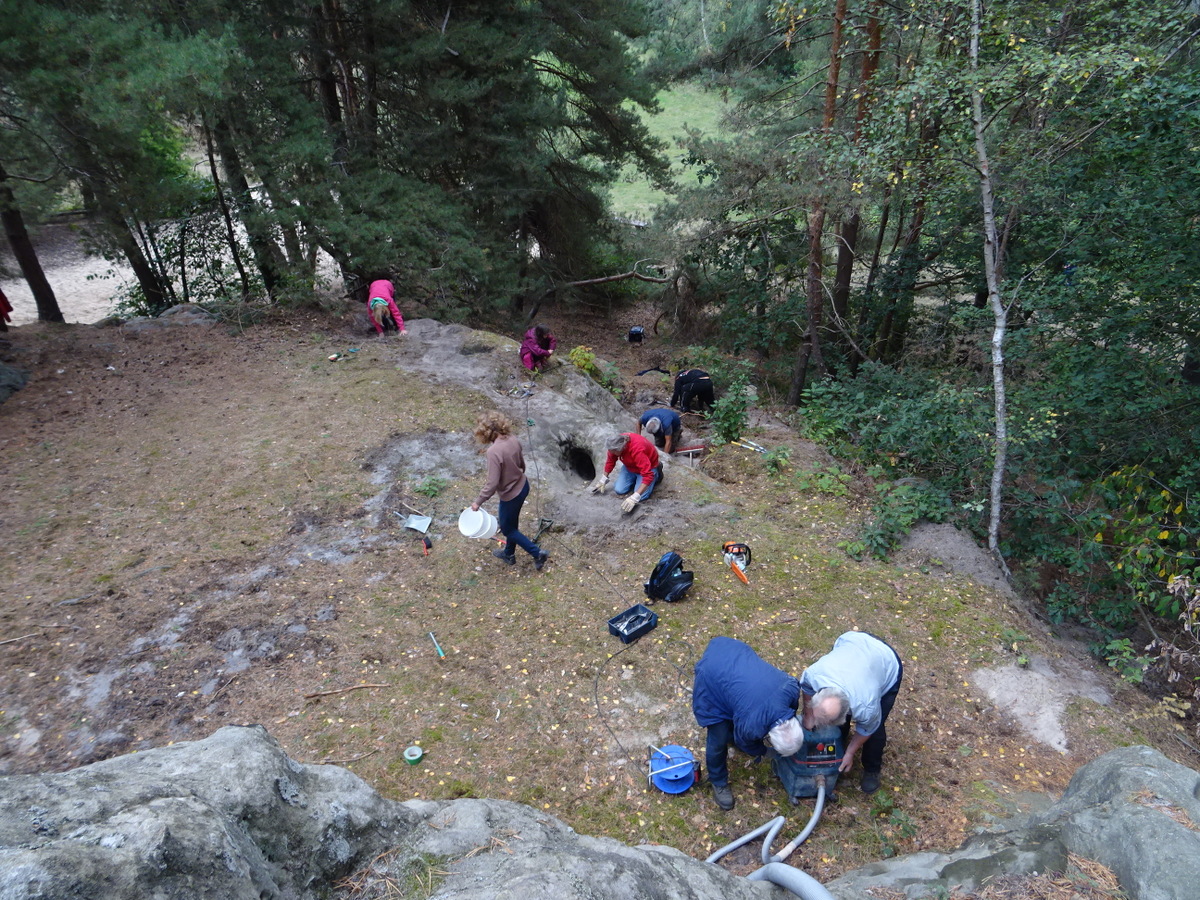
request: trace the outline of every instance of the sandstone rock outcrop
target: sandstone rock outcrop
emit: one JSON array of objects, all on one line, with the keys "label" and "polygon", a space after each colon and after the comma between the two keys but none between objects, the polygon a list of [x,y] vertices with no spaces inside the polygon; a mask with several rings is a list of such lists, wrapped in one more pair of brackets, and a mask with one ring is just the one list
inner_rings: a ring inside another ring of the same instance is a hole
[{"label": "sandstone rock outcrop", "polygon": [[[66,898],[189,900],[205,897],[262,900],[384,896],[387,883],[420,885],[420,895],[445,900],[674,900],[782,900],[792,894],[772,884],[748,881],[668,847],[630,847],[613,840],[581,836],[553,816],[513,802],[487,800],[391,802],[344,768],[297,764],[259,727],[228,727],[201,740],[106,760],[60,774],[0,778],[0,899],[55,900]],[[952,889],[975,890],[995,875],[1062,871],[1070,853],[1098,861],[1114,871],[1132,900],[1192,900],[1200,882],[1200,775],[1144,746],[1114,751],[1080,769],[1061,801],[1023,821],[976,837],[954,852],[914,854],[864,867],[824,886],[840,900],[871,896],[871,888],[901,892],[909,898],[947,896]]]}]

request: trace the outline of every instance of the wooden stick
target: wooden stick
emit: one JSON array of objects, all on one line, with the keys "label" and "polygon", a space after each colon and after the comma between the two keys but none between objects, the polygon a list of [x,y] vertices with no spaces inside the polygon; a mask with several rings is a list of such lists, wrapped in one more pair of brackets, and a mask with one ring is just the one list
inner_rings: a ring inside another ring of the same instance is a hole
[{"label": "wooden stick", "polygon": [[227,688],[238,678],[237,674],[232,676],[222,685],[208,698],[208,702],[212,702]]},{"label": "wooden stick", "polygon": [[338,759],[327,759],[323,760],[323,764],[336,764],[338,765],[345,764],[360,760],[380,751],[377,748],[353,757]]},{"label": "wooden stick", "polygon": [[40,633],[36,632],[18,637],[1,641],[0,640],[0,645],[18,642],[27,638],[38,636],[40,636]]},{"label": "wooden stick", "polygon": [[99,592],[93,592],[90,594],[61,601],[57,604],[60,606],[69,605],[73,605],[84,602]]},{"label": "wooden stick", "polygon": [[319,697],[340,694],[361,689],[374,688],[386,688],[391,686],[386,684],[361,684],[344,688],[325,691],[321,691],[304,695],[306,699],[311,699]]}]

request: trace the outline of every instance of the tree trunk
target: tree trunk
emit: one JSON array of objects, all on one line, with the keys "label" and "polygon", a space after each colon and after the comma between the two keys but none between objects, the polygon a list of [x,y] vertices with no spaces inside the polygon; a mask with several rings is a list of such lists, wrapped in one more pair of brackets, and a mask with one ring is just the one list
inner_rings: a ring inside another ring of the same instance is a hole
[{"label": "tree trunk", "polygon": [[232,192],[239,219],[246,231],[249,244],[268,296],[273,299],[285,265],[282,253],[260,220],[245,171],[229,125],[223,118],[217,117],[213,122],[211,134]]},{"label": "tree trunk", "polygon": [[242,290],[243,300],[248,299],[250,292],[250,284],[245,270],[242,263],[240,250],[232,217],[220,180],[216,164],[212,131],[205,122],[204,127],[207,156],[216,194],[226,228],[226,235],[232,258],[239,274]]},{"label": "tree trunk", "polygon": [[851,289],[851,282],[857,255],[858,238],[861,222],[859,211],[855,207],[841,227],[835,276],[832,294],[832,306],[834,313],[844,324],[847,320],[849,315],[849,300]]},{"label": "tree trunk", "polygon": [[[1000,253],[995,216],[994,191],[987,150],[981,89],[971,85],[971,112],[979,177],[984,236],[983,256],[989,303],[994,319],[991,346],[995,426],[993,467],[990,486],[990,503],[988,533],[988,548],[1000,561],[999,536],[1008,445],[1004,361],[1004,343],[1007,325],[1007,311],[1002,300],[999,283]],[[978,74],[981,24],[981,0],[973,0],[971,9],[970,68],[974,74]]]},{"label": "tree trunk", "polygon": [[163,286],[159,276],[139,245],[128,225],[118,218],[108,216],[110,232],[132,269],[144,295],[147,307],[152,314],[156,314],[169,307],[169,296]]},{"label": "tree trunk", "polygon": [[[807,341],[802,343],[786,401],[790,405],[798,405],[807,379],[807,370],[810,363],[815,364],[821,373],[825,374],[827,370],[821,347],[825,298],[822,278],[823,262],[822,242],[826,210],[825,197],[819,196],[814,199],[808,223],[809,255],[806,284],[808,315]],[[846,12],[847,0],[837,0],[835,7],[821,132],[828,135],[834,123],[842,54],[842,36]]]},{"label": "tree trunk", "polygon": [[0,216],[8,242],[34,297],[39,321],[56,322],[65,322],[53,290],[46,277],[11,189],[5,182],[8,178],[6,171],[0,165]]},{"label": "tree trunk", "polygon": [[[854,269],[856,264],[861,221],[859,209],[855,206],[843,223],[841,228],[832,298],[833,311],[845,328],[849,329],[849,300]],[[871,83],[877,71],[881,54],[882,30],[879,17],[880,0],[873,0],[868,11],[867,26],[867,51],[863,56],[859,87],[859,98],[856,112],[853,142],[856,148],[860,142],[862,129],[870,104]]]}]

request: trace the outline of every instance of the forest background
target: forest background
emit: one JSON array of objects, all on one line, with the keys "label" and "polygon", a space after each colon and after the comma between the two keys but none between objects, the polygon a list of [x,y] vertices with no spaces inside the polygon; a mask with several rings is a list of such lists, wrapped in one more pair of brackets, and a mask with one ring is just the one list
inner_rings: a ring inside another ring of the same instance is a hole
[{"label": "forest background", "polygon": [[[884,555],[918,518],[970,527],[1053,620],[1078,619],[1098,629],[1095,650],[1124,675],[1194,697],[1200,419],[1200,308],[1196,302],[1199,175],[1195,4],[1084,0],[1063,4],[969,0],[786,2],[559,0],[520,2],[121,3],[10,1],[0,28],[0,197],[6,234],[44,322],[63,319],[28,232],[64,209],[84,209],[92,248],[129,266],[137,280],[122,308],[150,316],[183,301],[225,311],[299,307],[323,297],[319,260],[329,259],[351,300],[382,274],[437,319],[486,325],[574,304],[624,305],[652,298],[666,327],[689,339],[726,389],[715,416],[719,438],[736,437],[751,380],[762,402],[792,409],[795,428],[858,464],[880,484],[872,524],[844,547],[853,556]],[[730,108],[728,121],[668,146],[651,126],[671,85],[711,92]]]}]

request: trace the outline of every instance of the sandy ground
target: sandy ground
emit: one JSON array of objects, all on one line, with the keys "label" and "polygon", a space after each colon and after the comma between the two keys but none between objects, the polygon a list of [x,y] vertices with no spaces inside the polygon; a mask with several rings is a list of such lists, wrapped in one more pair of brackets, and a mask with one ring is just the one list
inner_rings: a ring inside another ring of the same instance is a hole
[{"label": "sandy ground", "polygon": [[[113,298],[132,274],[127,265],[110,263],[99,257],[86,255],[79,243],[78,225],[64,223],[44,225],[34,236],[34,243],[50,284],[55,293],[60,309],[68,323],[95,323],[111,312]],[[22,325],[36,321],[37,312],[33,297],[10,251],[8,242],[0,242],[0,286],[13,307],[12,325]]]},{"label": "sandy ground", "polygon": [[[1036,617],[1028,616],[1025,624],[1051,641],[1057,652],[1052,655],[1033,653],[1022,661],[978,669],[971,673],[971,681],[1000,708],[1005,708],[1029,737],[1061,753],[1068,753],[1069,744],[1063,721],[1068,707],[1080,698],[1102,705],[1111,703],[1112,696],[1097,673],[1084,645],[1064,635],[1051,636]],[[900,564],[941,571],[949,575],[965,576],[998,592],[1018,609],[1025,604],[1009,586],[999,567],[969,534],[948,524],[921,523],[903,542],[895,557]]]}]

